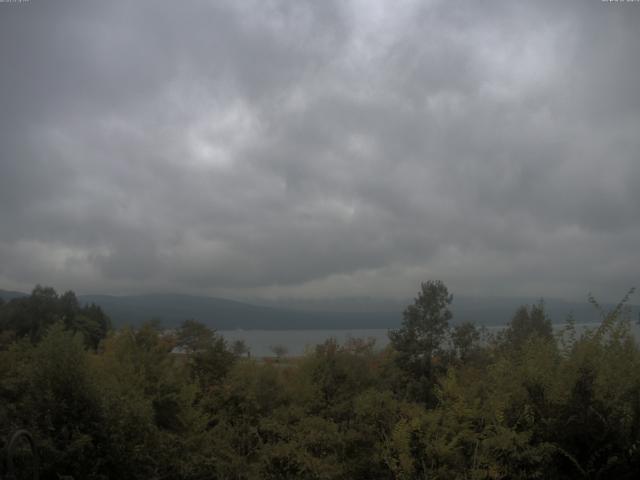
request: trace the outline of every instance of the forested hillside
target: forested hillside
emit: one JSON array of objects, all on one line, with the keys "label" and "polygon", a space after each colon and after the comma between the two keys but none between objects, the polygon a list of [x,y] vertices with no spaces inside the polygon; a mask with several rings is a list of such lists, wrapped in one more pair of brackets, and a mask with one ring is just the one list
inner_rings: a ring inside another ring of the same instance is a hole
[{"label": "forested hillside", "polygon": [[506,331],[491,337],[468,322],[452,326],[452,298],[443,282],[432,281],[422,284],[415,300],[403,311],[401,327],[390,332],[391,346],[380,352],[364,338],[341,345],[329,340],[301,358],[254,359],[247,356],[241,345],[229,345],[213,331],[197,321],[187,321],[169,335],[150,322],[138,328],[113,329],[98,306],[79,307],[72,291],[61,295],[49,288],[37,287],[30,296],[0,303],[0,426],[5,434],[16,428],[27,428],[35,437],[41,457],[41,478],[112,479],[513,479],[637,478],[640,468],[640,350],[630,331],[631,319],[624,306],[628,297],[611,311],[604,311],[593,298],[593,309],[601,315],[601,326],[578,335],[571,321],[555,336],[542,303],[517,308]]}]

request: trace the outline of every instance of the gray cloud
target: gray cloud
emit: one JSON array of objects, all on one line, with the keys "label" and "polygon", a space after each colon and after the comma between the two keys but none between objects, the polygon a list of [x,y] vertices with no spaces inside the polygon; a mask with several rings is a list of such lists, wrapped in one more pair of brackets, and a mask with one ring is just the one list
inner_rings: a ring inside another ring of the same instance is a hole
[{"label": "gray cloud", "polygon": [[39,281],[84,292],[177,291],[242,296],[411,295],[421,279],[443,278],[456,293],[580,297],[590,290],[613,299],[638,280],[640,227],[639,161],[640,97],[637,93],[640,6],[634,3],[581,2],[397,2],[251,2],[32,2],[0,5],[0,172],[0,287],[27,288]]}]

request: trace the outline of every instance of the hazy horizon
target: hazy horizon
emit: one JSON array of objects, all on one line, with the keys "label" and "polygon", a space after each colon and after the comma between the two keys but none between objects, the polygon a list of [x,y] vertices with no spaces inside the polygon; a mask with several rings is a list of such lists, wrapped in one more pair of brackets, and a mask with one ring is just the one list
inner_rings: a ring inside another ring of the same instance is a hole
[{"label": "hazy horizon", "polygon": [[[162,296],[177,296],[219,299],[266,306],[273,305],[287,305],[291,306],[300,305],[311,308],[315,305],[329,305],[333,308],[339,305],[374,304],[382,306],[388,306],[392,305],[405,306],[413,302],[416,293],[404,296],[364,295],[340,295],[320,297],[316,296],[289,296],[285,295],[273,296],[257,296],[201,294],[187,292],[164,290],[142,290],[131,292],[108,292],[88,290],[73,288],[63,289],[47,284],[37,284],[23,290],[19,289],[6,288],[0,285],[0,292],[15,293],[29,295],[36,286],[51,287],[59,294],[69,290],[73,291],[77,296],[90,297],[105,296],[109,297]],[[452,293],[454,304],[457,298],[466,302],[483,301],[518,303],[522,305],[527,305],[542,301],[589,304],[588,295],[594,292],[587,292],[582,297],[572,298],[556,296],[524,295],[488,295],[458,294]],[[617,304],[629,290],[629,288],[616,297],[608,298],[595,297],[598,303]],[[640,304],[640,300],[635,291],[631,296],[628,304],[633,305]]]}]

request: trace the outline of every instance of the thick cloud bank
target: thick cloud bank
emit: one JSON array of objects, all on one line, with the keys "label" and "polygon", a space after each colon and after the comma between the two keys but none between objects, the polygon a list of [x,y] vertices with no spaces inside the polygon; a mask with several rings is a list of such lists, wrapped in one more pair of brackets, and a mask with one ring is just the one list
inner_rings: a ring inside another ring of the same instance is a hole
[{"label": "thick cloud bank", "polygon": [[640,54],[640,3],[585,1],[548,2],[354,1],[57,1],[32,0],[26,3],[0,3],[0,286],[26,289],[39,282],[86,292],[176,291],[220,295],[314,296],[355,295],[410,296],[422,279],[442,278],[455,293],[581,297],[590,290],[604,298],[617,297],[637,281],[640,268]]}]

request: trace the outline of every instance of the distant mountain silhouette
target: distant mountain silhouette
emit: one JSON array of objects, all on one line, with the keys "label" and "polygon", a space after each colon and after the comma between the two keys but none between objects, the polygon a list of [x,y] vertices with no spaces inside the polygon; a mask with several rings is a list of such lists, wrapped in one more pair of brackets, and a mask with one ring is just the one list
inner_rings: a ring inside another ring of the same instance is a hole
[{"label": "distant mountain silhouette", "polygon": [[[386,300],[370,297],[344,298],[317,300],[293,300],[267,301],[255,299],[250,303],[212,297],[172,294],[151,294],[123,296],[101,295],[78,295],[80,303],[96,303],[109,315],[115,326],[130,325],[139,325],[148,320],[157,319],[166,327],[174,327],[186,319],[195,319],[217,330],[250,329],[277,330],[282,329],[357,329],[396,328],[401,324],[403,308],[413,300]],[[537,303],[537,299],[525,298],[454,297],[452,308],[454,316],[453,324],[468,321],[481,325],[503,325],[509,322],[518,306]],[[572,302],[552,299],[544,301],[546,310],[553,323],[563,323],[570,313],[578,323],[591,323],[600,321],[599,313],[587,302]],[[20,292],[0,290],[0,298],[7,300],[27,295]],[[636,304],[632,309],[633,318],[637,320],[640,309]],[[614,307],[609,304],[602,304],[606,311]]]},{"label": "distant mountain silhouette", "polygon": [[[387,318],[388,322],[383,328],[395,328],[401,323],[403,309],[414,301],[409,298],[402,300],[387,300],[369,297],[355,297],[319,300],[303,300],[297,299],[273,301],[267,301],[253,300],[257,303],[277,308],[293,308],[297,310],[312,312],[322,312],[326,315],[349,312],[364,311],[376,312],[382,318]],[[523,305],[537,304],[541,298],[513,297],[476,297],[458,296],[454,295],[451,307],[453,314],[452,324],[456,324],[468,321],[479,325],[494,326],[504,325],[509,322],[518,308]],[[544,299],[545,310],[553,323],[564,323],[570,314],[577,323],[598,323],[601,319],[600,314],[586,299],[582,302],[568,301],[560,299]],[[631,315],[634,320],[639,318],[640,305],[631,305]],[[615,308],[614,304],[602,303],[602,308],[607,312]]]},{"label": "distant mountain silhouette", "polygon": [[194,319],[204,323],[218,330],[241,329],[328,329],[350,328],[357,329],[394,327],[400,323],[400,313],[359,311],[355,312],[333,312],[307,311],[258,305],[218,298],[171,294],[156,294],[152,295],[120,296],[96,295],[79,295],[80,302],[99,304],[111,318],[115,325],[131,324],[136,325],[150,319],[158,319],[167,327],[177,326],[184,319]]},{"label": "distant mountain silhouette", "polygon": [[1,298],[6,301],[10,300],[14,298],[18,298],[23,297],[28,295],[28,294],[21,292],[4,290],[0,289],[0,298]]}]

